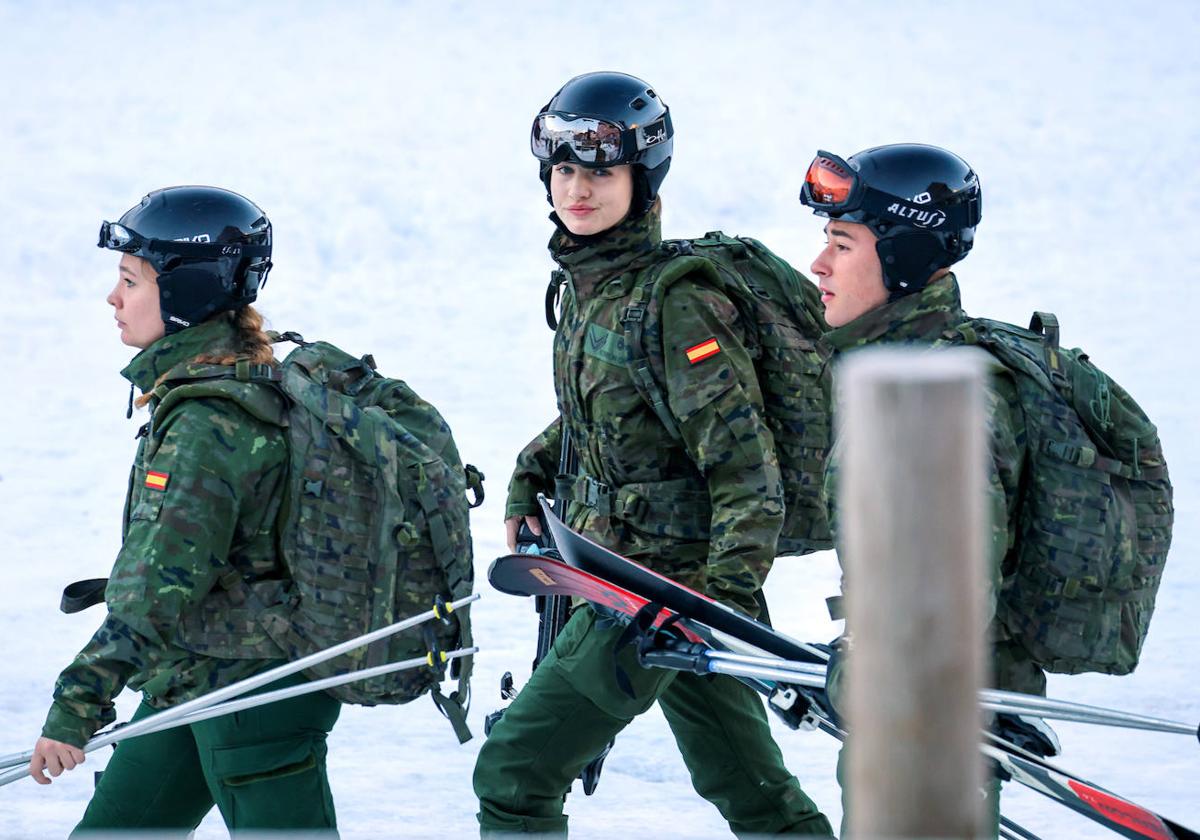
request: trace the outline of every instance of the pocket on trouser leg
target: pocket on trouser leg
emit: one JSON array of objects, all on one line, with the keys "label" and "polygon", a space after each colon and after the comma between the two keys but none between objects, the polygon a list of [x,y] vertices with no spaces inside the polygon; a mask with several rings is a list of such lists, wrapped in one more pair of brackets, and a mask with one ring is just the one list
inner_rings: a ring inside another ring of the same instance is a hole
[{"label": "pocket on trouser leg", "polygon": [[301,828],[320,829],[337,827],[325,766],[326,746],[322,738],[302,738],[211,749],[208,762],[214,794],[229,830]]},{"label": "pocket on trouser leg", "polygon": [[[577,626],[564,629],[573,631],[570,645],[555,648],[557,657],[546,662],[560,673],[567,683],[607,715],[628,721],[646,711],[677,674],[666,669],[644,668],[637,663],[636,644],[630,644],[617,654],[616,645],[624,629],[610,620],[602,619],[591,608],[582,608],[571,620]],[[632,694],[626,693],[619,682],[618,667]]]}]

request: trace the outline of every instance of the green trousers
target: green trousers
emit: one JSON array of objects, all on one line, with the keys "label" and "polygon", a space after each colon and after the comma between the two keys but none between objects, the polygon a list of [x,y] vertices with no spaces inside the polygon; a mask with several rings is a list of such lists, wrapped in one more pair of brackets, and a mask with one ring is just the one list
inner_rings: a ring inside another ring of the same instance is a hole
[{"label": "green trousers", "polygon": [[[328,830],[336,837],[336,817],[326,774],[326,737],[339,716],[340,703],[322,691],[118,743],[82,819],[71,836],[97,831],[153,829],[156,837],[187,837],[216,803],[230,831],[286,829]],[[273,690],[305,681],[298,675],[268,685],[262,691]],[[134,716],[134,721],[152,715],[155,710],[143,702]]]},{"label": "green trousers", "polygon": [[[666,670],[640,668],[631,646],[613,657],[621,629],[599,618],[591,608],[581,608],[572,616],[551,651],[493,729],[478,755],[473,784],[481,805],[478,817],[483,835],[516,832],[566,834],[564,799],[574,779],[617,733],[657,700],[675,737],[697,792],[717,807],[736,835],[783,833],[831,836],[831,826],[784,766],[781,753],[772,738],[761,700],[753,691],[730,677],[705,677]],[[617,683],[617,666],[627,677],[634,696],[625,693]]]}]

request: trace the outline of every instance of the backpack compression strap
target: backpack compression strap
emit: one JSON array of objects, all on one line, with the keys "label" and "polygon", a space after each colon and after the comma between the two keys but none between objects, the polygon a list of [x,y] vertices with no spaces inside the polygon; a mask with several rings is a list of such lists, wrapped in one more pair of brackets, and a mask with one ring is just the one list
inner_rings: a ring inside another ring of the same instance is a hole
[{"label": "backpack compression strap", "polygon": [[[453,546],[446,523],[428,481],[415,481],[406,469],[402,468],[397,471],[397,478],[406,497],[417,499],[426,518],[435,555],[441,568],[449,575],[456,565]],[[433,702],[450,723],[460,743],[464,743],[472,737],[466,721],[470,693],[469,684],[474,658],[469,656],[456,660],[458,688],[448,696],[444,695],[436,684],[429,690]],[[467,608],[463,608],[464,620],[459,621],[460,641],[464,647],[469,647],[472,641],[469,622],[465,620]],[[429,638],[431,665],[436,668],[440,663],[435,661],[441,653]],[[452,595],[456,595],[454,581],[450,581]]]},{"label": "backpack compression strap", "polygon": [[708,276],[719,287],[720,279],[711,263],[707,260],[693,254],[690,240],[663,244],[668,250],[668,258],[646,269],[633,288],[629,304],[621,315],[628,367],[635,388],[655,413],[672,438],[680,441],[681,435],[677,422],[670,411],[664,391],[655,377],[644,343],[647,308],[652,296],[664,297],[670,284],[692,273]]}]

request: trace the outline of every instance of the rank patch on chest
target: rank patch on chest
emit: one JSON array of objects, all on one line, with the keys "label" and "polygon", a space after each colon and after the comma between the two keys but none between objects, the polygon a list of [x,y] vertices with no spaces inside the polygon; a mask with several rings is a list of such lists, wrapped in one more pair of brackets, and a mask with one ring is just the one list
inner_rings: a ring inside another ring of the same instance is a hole
[{"label": "rank patch on chest", "polygon": [[586,332],[584,346],[584,351],[588,355],[610,364],[622,367],[626,364],[627,357],[623,335],[607,329],[595,323],[589,323]]},{"label": "rank patch on chest", "polygon": [[719,353],[721,349],[718,342],[715,337],[685,350],[687,358],[691,364],[695,364]]},{"label": "rank patch on chest", "polygon": [[147,471],[145,482],[147,488],[161,491],[165,491],[169,480],[169,474],[161,472]]}]

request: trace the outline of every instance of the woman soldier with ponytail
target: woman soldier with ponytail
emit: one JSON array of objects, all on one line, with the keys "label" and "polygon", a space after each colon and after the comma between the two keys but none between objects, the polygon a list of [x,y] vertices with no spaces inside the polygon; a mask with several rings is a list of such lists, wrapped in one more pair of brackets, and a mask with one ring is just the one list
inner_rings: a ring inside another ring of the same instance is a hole
[{"label": "woman soldier with ponytail", "polygon": [[[154,191],[114,223],[102,223],[99,246],[121,252],[117,284],[108,296],[124,343],[140,351],[121,374],[142,393],[135,403],[150,409],[150,419],[141,429],[125,507],[122,545],[104,592],[108,614],[90,641],[58,678],[51,707],[29,769],[41,785],[84,761],[83,747],[95,732],[114,720],[113,698],[126,686],[144,693],[135,721],[281,664],[282,654],[236,604],[237,579],[262,585],[285,580],[275,532],[289,460],[280,419],[283,397],[264,388],[254,416],[235,400],[203,397],[168,401],[172,369],[192,364],[276,365],[262,317],[252,306],[271,266],[271,224],[261,209],[244,197],[219,188],[184,186]],[[216,803],[229,829],[335,829],[336,820],[325,768],[326,738],[341,711],[338,701],[320,692],[119,743],[75,832],[149,829],[162,836],[188,836]],[[304,679],[298,676],[271,684],[272,690]]]}]

